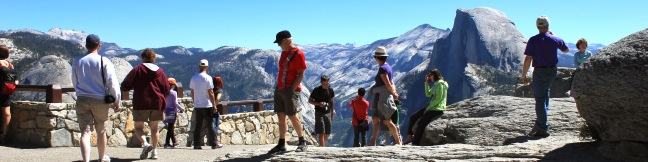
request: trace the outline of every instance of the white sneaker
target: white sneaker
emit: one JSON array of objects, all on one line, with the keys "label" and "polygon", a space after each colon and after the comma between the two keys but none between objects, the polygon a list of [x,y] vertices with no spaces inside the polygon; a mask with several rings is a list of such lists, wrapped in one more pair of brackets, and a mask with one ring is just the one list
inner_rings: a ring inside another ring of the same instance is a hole
[{"label": "white sneaker", "polygon": [[151,155],[150,159],[158,159],[158,153],[157,149],[153,149],[151,153]]},{"label": "white sneaker", "polygon": [[104,155],[102,159],[101,159],[97,161],[104,162],[110,162],[111,160],[111,159],[108,155]]},{"label": "white sneaker", "polygon": [[142,160],[147,158],[148,157],[148,153],[152,151],[153,150],[153,146],[147,145],[145,145],[142,150],[142,151],[140,155],[140,159]]}]

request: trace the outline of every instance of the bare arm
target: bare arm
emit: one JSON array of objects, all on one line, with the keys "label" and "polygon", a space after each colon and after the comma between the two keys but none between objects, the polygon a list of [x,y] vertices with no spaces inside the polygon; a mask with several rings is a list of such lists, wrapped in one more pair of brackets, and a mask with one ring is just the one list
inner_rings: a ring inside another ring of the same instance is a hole
[{"label": "bare arm", "polygon": [[297,75],[295,80],[293,80],[292,86],[292,90],[295,91],[300,85],[303,79],[304,71],[306,70],[301,70],[297,72]]},{"label": "bare arm", "polygon": [[520,80],[522,83],[523,84],[527,84],[529,82],[527,76],[528,71],[530,67],[532,61],[532,57],[527,55],[526,56],[523,65],[523,67]]},{"label": "bare arm", "polygon": [[208,89],[207,91],[208,91],[209,98],[212,103],[213,110],[215,111],[217,109],[217,105],[218,103],[212,89]]},{"label": "bare arm", "polygon": [[195,94],[193,89],[191,89],[191,98],[194,103],[195,103],[195,95],[193,94]]},{"label": "bare arm", "polygon": [[394,97],[395,99],[399,99],[397,98],[399,97],[393,84],[389,78],[388,79],[387,74],[381,74],[380,76],[383,82],[384,82],[387,89]]}]

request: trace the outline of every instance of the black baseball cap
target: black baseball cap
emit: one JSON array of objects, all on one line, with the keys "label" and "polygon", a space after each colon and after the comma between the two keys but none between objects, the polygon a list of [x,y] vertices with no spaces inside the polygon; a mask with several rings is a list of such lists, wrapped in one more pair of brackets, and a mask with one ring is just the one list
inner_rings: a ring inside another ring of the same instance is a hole
[{"label": "black baseball cap", "polygon": [[282,40],[287,38],[291,38],[291,35],[289,31],[285,30],[284,30],[282,31],[281,31],[276,34],[276,38],[274,42],[275,43],[280,43],[281,40],[282,42]]}]

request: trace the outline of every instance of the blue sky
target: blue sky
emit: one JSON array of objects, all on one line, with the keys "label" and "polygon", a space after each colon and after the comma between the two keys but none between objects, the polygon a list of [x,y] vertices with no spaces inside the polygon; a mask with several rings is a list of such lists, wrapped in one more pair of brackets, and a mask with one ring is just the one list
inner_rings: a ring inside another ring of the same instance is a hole
[{"label": "blue sky", "polygon": [[212,49],[227,45],[251,48],[278,49],[272,42],[277,31],[285,29],[290,30],[296,43],[301,44],[334,43],[354,43],[358,45],[368,44],[376,40],[397,36],[421,24],[428,24],[442,29],[452,28],[456,9],[461,8],[490,7],[503,11],[527,38],[537,33],[534,24],[535,18],[541,15],[548,15],[552,22],[551,29],[555,34],[569,42],[575,42],[579,38],[583,37],[594,43],[610,44],[625,36],[648,27],[648,10],[643,8],[648,5],[648,1],[628,1],[624,0],[602,1],[551,0],[547,1],[508,1],[466,0],[442,1],[423,0],[417,1],[397,0],[333,0],[325,1],[303,0],[276,0],[272,1],[236,0],[175,1],[165,0],[134,0],[90,1],[70,0],[58,1],[11,0],[0,2],[0,30],[31,28],[43,31],[56,27],[79,30],[97,34],[105,41],[115,42],[124,47],[139,49],[149,47],[159,47],[175,45]]}]

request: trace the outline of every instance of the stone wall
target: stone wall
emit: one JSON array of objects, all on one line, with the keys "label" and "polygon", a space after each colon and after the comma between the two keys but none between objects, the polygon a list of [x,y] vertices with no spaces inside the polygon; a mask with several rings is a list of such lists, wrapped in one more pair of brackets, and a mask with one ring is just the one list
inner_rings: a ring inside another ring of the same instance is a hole
[{"label": "stone wall", "polygon": [[[79,146],[80,132],[74,103],[49,103],[25,101],[16,101],[11,104],[12,118],[7,137],[8,144],[31,147],[46,147]],[[273,111],[267,111],[222,115],[219,136],[219,141],[226,145],[255,145],[276,143],[278,139],[278,120]],[[123,101],[121,110],[116,113],[110,108],[109,113],[109,120],[106,127],[109,146],[140,146],[139,141],[132,137],[134,133],[134,123],[132,115],[132,101]],[[193,102],[188,98],[182,98],[181,102],[187,110],[179,113],[175,129],[178,142],[187,145],[191,144]],[[287,141],[292,144],[297,140],[296,133],[289,122],[289,132],[287,136]],[[159,145],[163,144],[167,130],[164,124],[160,121],[159,126],[160,136]],[[309,143],[316,142],[306,130],[305,135]],[[93,145],[97,144],[94,131],[91,140]],[[146,125],[145,133],[150,134],[150,129]]]}]

